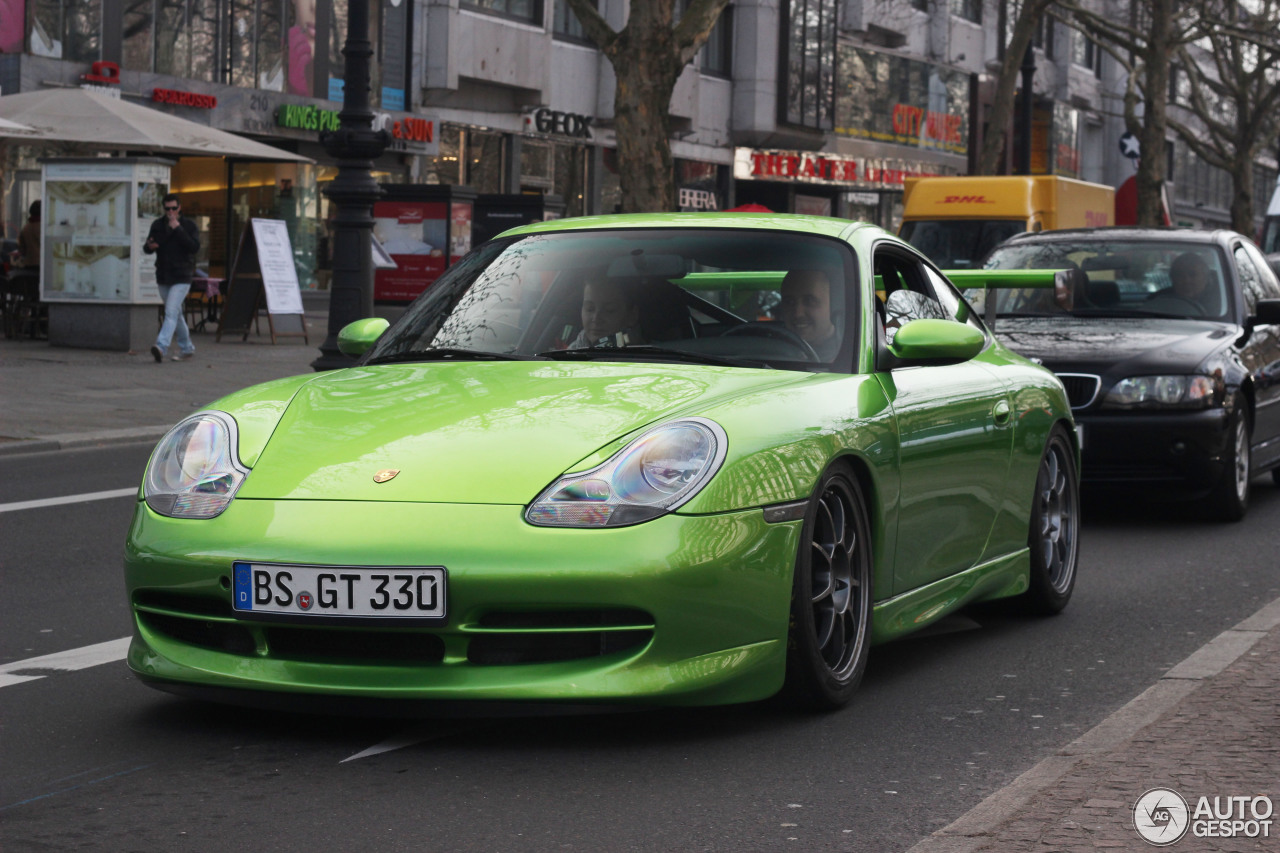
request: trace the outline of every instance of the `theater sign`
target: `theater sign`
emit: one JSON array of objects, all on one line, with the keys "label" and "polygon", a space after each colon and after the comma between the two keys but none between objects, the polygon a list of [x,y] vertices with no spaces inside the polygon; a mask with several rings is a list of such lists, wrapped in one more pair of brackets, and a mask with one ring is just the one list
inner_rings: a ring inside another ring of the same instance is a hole
[{"label": "theater sign", "polygon": [[935,163],[895,158],[860,157],[820,152],[739,148],[735,150],[734,177],[739,180],[757,180],[810,185],[824,185],[850,190],[902,190],[905,177],[942,175],[956,173]]}]

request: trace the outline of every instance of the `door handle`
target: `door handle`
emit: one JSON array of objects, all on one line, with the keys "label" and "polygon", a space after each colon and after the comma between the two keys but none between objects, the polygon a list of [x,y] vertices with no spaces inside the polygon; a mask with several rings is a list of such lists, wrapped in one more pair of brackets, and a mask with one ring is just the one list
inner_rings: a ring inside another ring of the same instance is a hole
[{"label": "door handle", "polygon": [[1011,411],[1009,404],[1006,400],[1000,400],[994,405],[992,414],[995,423],[1001,427],[1009,423]]}]

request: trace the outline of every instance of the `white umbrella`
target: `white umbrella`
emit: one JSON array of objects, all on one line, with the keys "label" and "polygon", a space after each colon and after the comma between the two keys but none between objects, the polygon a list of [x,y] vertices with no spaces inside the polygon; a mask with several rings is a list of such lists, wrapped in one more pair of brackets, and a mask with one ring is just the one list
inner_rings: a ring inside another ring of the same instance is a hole
[{"label": "white umbrella", "polygon": [[313,161],[308,158],[160,111],[80,88],[42,90],[0,97],[0,119],[25,125],[31,132],[0,129],[0,135],[49,141],[74,142],[126,150],[204,156],[224,156],[260,160]]}]

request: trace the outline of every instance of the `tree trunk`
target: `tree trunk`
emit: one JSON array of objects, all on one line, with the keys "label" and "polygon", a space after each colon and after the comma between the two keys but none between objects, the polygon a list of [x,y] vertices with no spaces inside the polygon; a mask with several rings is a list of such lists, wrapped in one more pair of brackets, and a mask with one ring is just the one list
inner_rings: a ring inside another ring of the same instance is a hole
[{"label": "tree trunk", "polygon": [[658,29],[636,39],[633,32],[624,31],[613,63],[616,79],[614,115],[618,162],[629,166],[619,171],[623,213],[674,211],[678,209],[670,137],[669,105],[680,68],[672,48],[670,31]]},{"label": "tree trunk", "polygon": [[1232,229],[1251,238],[1255,237],[1254,210],[1254,165],[1252,156],[1242,156],[1234,159],[1231,173],[1233,189],[1231,212]]},{"label": "tree trunk", "polygon": [[1026,49],[1031,42],[1038,19],[1047,9],[1048,3],[1043,0],[1024,0],[1023,6],[1013,24],[1009,42],[1003,57],[981,150],[975,174],[990,175],[999,173],[1004,138],[1012,117],[1017,86],[1020,78],[1020,68]]},{"label": "tree trunk", "polygon": [[1151,27],[1144,63],[1144,112],[1140,138],[1141,156],[1136,177],[1137,201],[1137,225],[1151,227],[1164,226],[1163,188],[1166,173],[1165,158],[1170,58],[1174,49],[1173,29],[1175,12],[1175,0],[1150,0]]}]

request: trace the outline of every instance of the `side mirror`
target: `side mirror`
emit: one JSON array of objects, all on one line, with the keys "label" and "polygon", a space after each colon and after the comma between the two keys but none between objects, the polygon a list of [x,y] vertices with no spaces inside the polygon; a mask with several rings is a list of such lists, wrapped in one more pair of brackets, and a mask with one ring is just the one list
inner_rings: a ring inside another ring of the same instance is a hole
[{"label": "side mirror", "polygon": [[1083,296],[1088,281],[1086,273],[1079,269],[1071,268],[1056,271],[1054,275],[1054,294],[1055,304],[1063,310],[1068,312],[1073,311],[1077,293]]},{"label": "side mirror", "polygon": [[344,354],[352,356],[359,356],[364,354],[378,339],[389,326],[389,321],[384,318],[367,318],[352,322],[341,329],[338,335],[337,343],[340,351]]},{"label": "side mirror", "polygon": [[927,361],[946,361],[957,362],[966,361],[976,356],[986,346],[986,339],[982,332],[972,327],[955,321],[934,319],[919,319],[907,323],[897,330],[893,340],[887,347],[891,355],[902,362]]},{"label": "side mirror", "polygon": [[1280,324],[1280,299],[1265,299],[1257,302],[1255,311],[1250,324],[1251,326]]}]

